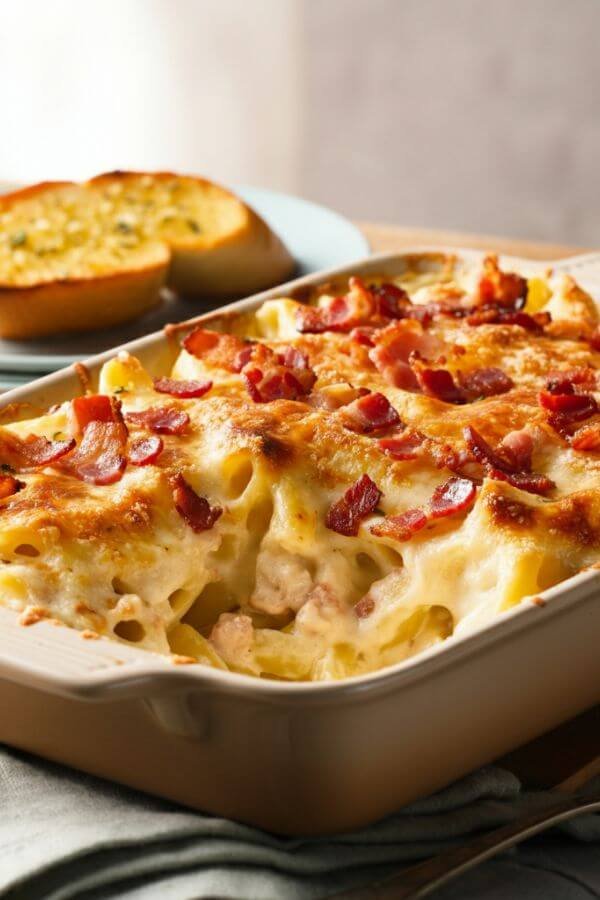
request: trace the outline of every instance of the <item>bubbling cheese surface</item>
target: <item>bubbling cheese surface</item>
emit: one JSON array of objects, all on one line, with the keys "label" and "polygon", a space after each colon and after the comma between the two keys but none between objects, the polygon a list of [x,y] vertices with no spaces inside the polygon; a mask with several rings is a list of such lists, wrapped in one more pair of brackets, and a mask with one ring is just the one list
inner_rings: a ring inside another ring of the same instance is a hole
[{"label": "bubbling cheese surface", "polygon": [[[0,429],[0,460],[6,468],[0,503],[0,598],[3,605],[53,617],[69,625],[165,654],[172,652],[206,664],[258,676],[294,680],[338,679],[379,669],[496,619],[503,611],[600,560],[600,416],[597,411],[598,315],[594,301],[571,281],[533,278],[526,282],[500,272],[492,258],[479,271],[448,258],[421,263],[398,277],[380,275],[313,290],[311,297],[270,299],[254,312],[212,319],[186,337],[167,381],[156,381],[131,355],[121,354],[103,366],[96,391],[77,406],[69,401],[37,418],[4,424]],[[76,444],[48,464],[26,457],[34,435]]]}]

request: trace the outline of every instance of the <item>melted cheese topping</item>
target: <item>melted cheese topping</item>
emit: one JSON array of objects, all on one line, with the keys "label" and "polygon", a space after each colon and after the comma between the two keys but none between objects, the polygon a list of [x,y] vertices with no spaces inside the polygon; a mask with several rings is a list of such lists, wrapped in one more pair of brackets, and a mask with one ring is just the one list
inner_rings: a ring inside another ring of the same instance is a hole
[{"label": "melted cheese topping", "polygon": [[[445,518],[433,519],[408,541],[376,536],[370,528],[387,517],[427,505],[435,489],[453,474],[429,454],[398,462],[380,449],[377,436],[349,431],[339,410],[327,409],[308,398],[255,403],[249,396],[243,376],[181,350],[171,374],[177,380],[212,380],[213,386],[202,398],[182,400],[155,392],[152,379],[136,359],[124,353],[103,366],[98,391],[120,398],[124,413],[168,405],[187,411],[191,423],[183,435],[163,435],[164,449],[155,464],[139,468],[128,465],[121,480],[108,486],[87,484],[51,467],[19,475],[26,488],[0,502],[0,581],[2,602],[18,611],[32,605],[68,624],[157,651],[184,654],[206,664],[262,676],[289,679],[333,679],[374,670],[404,659],[433,644],[491,621],[507,609],[600,559],[600,453],[574,451],[549,425],[537,397],[550,371],[599,366],[600,355],[574,333],[598,323],[595,304],[570,282],[555,283],[535,278],[530,283],[528,311],[554,310],[555,337],[504,324],[471,326],[462,319],[435,317],[425,333],[456,379],[482,367],[500,367],[515,383],[508,392],[458,405],[394,386],[370,361],[369,350],[344,333],[299,334],[295,315],[302,305],[291,297],[269,301],[254,313],[214,320],[212,327],[251,337],[276,350],[292,345],[305,353],[317,377],[311,396],[341,396],[349,384],[385,394],[406,425],[459,452],[465,449],[463,428],[474,425],[494,447],[509,432],[525,429],[533,441],[533,470],[552,479],[556,487],[542,498],[487,474],[478,485],[474,504]],[[356,537],[338,533],[326,525],[329,508],[366,472],[383,493],[377,508],[361,521]],[[411,271],[395,281],[409,291],[414,303],[427,302],[447,291],[471,291],[473,274],[447,263],[443,271]],[[175,509],[170,477],[181,472],[196,493],[224,511],[213,527],[197,534]],[[50,438],[70,433],[70,402],[43,416],[5,426],[22,437],[35,433]],[[333,285],[309,298],[318,305],[337,292]],[[130,425],[131,437],[147,433]]]}]

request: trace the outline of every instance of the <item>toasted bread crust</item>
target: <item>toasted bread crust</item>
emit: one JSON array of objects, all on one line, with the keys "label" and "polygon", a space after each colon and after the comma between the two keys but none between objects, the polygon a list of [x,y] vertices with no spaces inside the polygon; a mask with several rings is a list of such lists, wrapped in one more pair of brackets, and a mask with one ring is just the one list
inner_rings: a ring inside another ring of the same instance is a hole
[{"label": "toasted bread crust", "polygon": [[[0,197],[0,241],[3,213],[8,223],[12,212],[18,216],[20,205],[71,187],[85,201],[89,198],[100,235],[95,234],[93,245],[87,237],[72,272],[68,272],[69,248],[54,251],[50,258],[34,249],[20,261],[21,270],[11,271],[10,259],[3,273],[0,258],[0,338],[25,339],[61,332],[86,331],[116,325],[137,317],[159,302],[159,289],[165,284],[184,296],[235,296],[256,291],[289,277],[295,265],[285,246],[260,217],[232,193],[205,179],[165,172],[151,173],[117,171],[101,174],[80,185],[73,182],[42,182]],[[160,190],[176,185],[201,208],[203,203],[209,213],[207,227],[200,227],[191,219],[194,229],[184,235],[166,226],[168,209],[161,219]],[[134,248],[114,250],[114,233],[118,215],[131,214],[138,218]],[[119,197],[118,206],[105,213],[103,199],[112,191],[118,193],[121,186],[132,193],[132,199]],[[11,235],[9,223],[4,225],[5,239],[10,243],[26,233],[19,230]],[[146,216],[140,198],[150,196],[153,213]],[[56,273],[57,263],[65,260],[66,272]],[[97,256],[86,268],[86,251]],[[79,216],[66,209],[67,223]],[[106,260],[97,261],[106,243]],[[64,238],[59,225],[51,232]]]}]

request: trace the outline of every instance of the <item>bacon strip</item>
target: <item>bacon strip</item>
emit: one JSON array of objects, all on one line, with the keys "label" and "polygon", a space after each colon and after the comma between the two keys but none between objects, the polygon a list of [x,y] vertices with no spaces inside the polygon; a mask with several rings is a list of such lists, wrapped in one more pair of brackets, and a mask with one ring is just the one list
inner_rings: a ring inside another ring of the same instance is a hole
[{"label": "bacon strip", "polygon": [[553,393],[549,391],[541,391],[539,395],[539,402],[542,408],[554,413],[566,414],[568,417],[580,420],[587,418],[594,414],[598,411],[598,406],[594,397],[589,394],[561,393]]},{"label": "bacon strip", "polygon": [[87,395],[74,398],[71,402],[71,411],[76,433],[81,434],[89,423],[93,421],[102,422],[115,422],[118,418],[120,407],[119,401],[112,397],[105,395],[100,394],[96,395]]},{"label": "bacon strip", "polygon": [[527,280],[515,273],[504,272],[499,268],[497,256],[490,254],[483,260],[483,270],[478,286],[476,301],[479,305],[486,306],[493,305],[515,310],[520,309],[526,304],[528,289]]},{"label": "bacon strip", "polygon": [[395,435],[388,438],[383,438],[378,441],[379,447],[394,459],[402,461],[415,460],[419,455],[419,450],[422,446],[425,440],[425,436],[417,430],[407,429],[399,435]]},{"label": "bacon strip", "polygon": [[163,442],[160,437],[152,435],[148,437],[139,438],[131,442],[128,453],[128,461],[132,464],[138,466],[143,466],[153,464],[157,460],[163,449]]},{"label": "bacon strip", "polygon": [[41,467],[52,464],[71,451],[75,446],[75,439],[56,441],[51,441],[41,436],[29,435],[23,440],[16,435],[4,429],[0,431],[0,462],[18,471]]},{"label": "bacon strip", "polygon": [[8,497],[13,495],[21,490],[26,486],[25,483],[15,478],[11,475],[5,474],[7,475],[0,475],[0,500],[4,500]]},{"label": "bacon strip", "polygon": [[408,294],[405,290],[392,283],[383,283],[378,286],[371,286],[370,290],[375,301],[378,314],[383,318],[394,319],[401,319],[410,311],[413,306]]},{"label": "bacon strip", "polygon": [[215,332],[198,327],[191,332],[183,341],[182,345],[187,352],[211,366],[234,372],[240,370],[237,366],[239,362],[238,355],[248,349],[248,343],[234,335]]},{"label": "bacon strip", "polygon": [[211,507],[207,499],[197,494],[182,475],[179,473],[172,478],[171,482],[174,503],[178,513],[194,531],[198,533],[211,529],[222,514],[223,510],[219,507]]},{"label": "bacon strip", "polygon": [[380,500],[382,493],[374,482],[370,479],[368,475],[364,473],[344,494],[340,499],[332,504],[326,516],[326,526],[337,533],[348,536],[357,536],[360,522],[375,510]]},{"label": "bacon strip", "polygon": [[476,369],[470,373],[461,378],[461,387],[467,394],[471,400],[481,397],[488,397],[506,393],[514,387],[514,382],[502,369],[494,367]]},{"label": "bacon strip", "polygon": [[495,480],[505,481],[522,490],[537,494],[543,494],[555,487],[554,481],[543,475],[519,470],[519,463],[524,466],[524,458],[519,459],[510,445],[501,445],[501,449],[494,450],[476,429],[468,425],[463,432],[465,440],[470,451],[474,458],[483,465],[489,477]]},{"label": "bacon strip", "polygon": [[448,516],[469,507],[475,501],[476,491],[474,483],[469,479],[458,477],[453,477],[435,489],[430,502],[430,514],[433,519]]},{"label": "bacon strip", "polygon": [[70,475],[86,482],[98,485],[107,485],[117,482],[121,478],[126,465],[126,459],[124,455],[124,439],[122,425],[116,422],[106,422],[94,420],[85,426],[80,444],[68,457],[58,460],[55,466]]},{"label": "bacon strip", "polygon": [[600,451],[600,423],[595,423],[583,427],[577,430],[571,439],[570,443],[573,449],[580,451]]},{"label": "bacon strip", "polygon": [[490,469],[488,472],[489,477],[493,479],[507,482],[513,486],[522,490],[532,493],[542,495],[555,487],[555,483],[545,475],[525,472],[521,473],[508,472],[498,469]]},{"label": "bacon strip", "polygon": [[203,381],[193,380],[176,380],[165,377],[154,379],[154,390],[160,393],[168,394],[182,399],[195,398],[201,397],[209,391],[214,383],[210,380]]},{"label": "bacon strip", "polygon": [[522,312],[505,312],[493,307],[477,311],[467,316],[466,320],[468,325],[473,326],[477,326],[489,324],[499,324],[515,326],[519,326],[528,331],[535,333],[542,333],[546,325],[550,323],[551,317],[549,313],[537,313],[533,315]]},{"label": "bacon strip", "polygon": [[383,521],[375,525],[371,526],[370,531],[373,535],[380,537],[388,537],[400,541],[407,541],[416,533],[426,526],[428,519],[426,514],[421,508],[412,508],[398,515],[390,516],[386,517]]},{"label": "bacon strip", "polygon": [[340,414],[345,428],[360,434],[368,434],[376,431],[380,431],[400,424],[400,417],[385,395],[379,392],[374,392],[358,398],[340,410]]},{"label": "bacon strip", "polygon": [[465,393],[455,382],[450,372],[444,369],[439,369],[423,368],[419,367],[416,371],[416,375],[420,386],[425,394],[448,403],[457,405],[467,403],[467,398]]},{"label": "bacon strip", "polygon": [[157,434],[179,435],[184,433],[190,421],[189,415],[185,411],[172,407],[152,407],[142,411],[125,413],[125,420],[132,425],[147,429]]}]

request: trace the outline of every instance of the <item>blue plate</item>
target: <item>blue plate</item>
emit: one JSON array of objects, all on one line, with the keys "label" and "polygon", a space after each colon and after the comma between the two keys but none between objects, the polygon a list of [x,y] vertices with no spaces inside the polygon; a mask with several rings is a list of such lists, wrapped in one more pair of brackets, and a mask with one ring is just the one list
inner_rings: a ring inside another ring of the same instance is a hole
[{"label": "blue plate", "polygon": [[[253,187],[238,187],[235,191],[259,213],[282,239],[297,262],[298,273],[303,275],[355,261],[369,254],[370,248],[362,232],[348,220],[327,208],[290,195]],[[0,340],[0,387],[5,389],[31,380],[34,373],[47,373],[159,329],[168,322],[181,321],[212,307],[205,304],[199,305],[191,301],[169,297],[157,308],[129,324],[91,334],[59,336],[24,342]],[[0,185],[0,193],[15,186]]]}]

